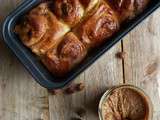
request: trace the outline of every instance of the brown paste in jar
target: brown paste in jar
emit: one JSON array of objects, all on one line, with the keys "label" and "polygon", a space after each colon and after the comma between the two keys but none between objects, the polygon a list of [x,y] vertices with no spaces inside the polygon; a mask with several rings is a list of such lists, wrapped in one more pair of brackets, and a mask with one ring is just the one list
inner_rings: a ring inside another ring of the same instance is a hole
[{"label": "brown paste in jar", "polygon": [[119,88],[114,90],[113,91],[110,96],[106,99],[106,103],[105,101],[102,109],[103,109],[104,120],[148,120],[148,116],[149,108],[145,98],[142,94],[137,91],[133,89],[129,88]]}]

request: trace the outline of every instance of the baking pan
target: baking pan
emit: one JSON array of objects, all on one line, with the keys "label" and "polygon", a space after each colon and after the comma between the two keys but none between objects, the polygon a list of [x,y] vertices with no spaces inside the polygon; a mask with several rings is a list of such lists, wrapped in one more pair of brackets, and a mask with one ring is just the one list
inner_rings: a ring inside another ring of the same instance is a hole
[{"label": "baking pan", "polygon": [[32,52],[26,47],[23,44],[19,39],[17,35],[14,33],[14,29],[16,24],[21,17],[22,16],[30,10],[41,2],[41,0],[26,0],[6,18],[2,29],[3,37],[5,42],[8,46],[14,53],[25,67],[31,74],[39,84],[48,89],[56,89],[64,87],[64,86],[69,84],[71,81],[88,67],[95,62],[95,61],[115,44],[119,41],[130,31],[135,27],[143,20],[148,16],[160,6],[160,0],[151,0],[151,1],[148,7],[138,16],[134,19],[130,21],[126,24],[121,26],[121,30],[108,40],[103,45],[98,48],[91,51],[83,62],[75,68],[68,74],[65,77],[61,78],[55,76],[48,71]]}]

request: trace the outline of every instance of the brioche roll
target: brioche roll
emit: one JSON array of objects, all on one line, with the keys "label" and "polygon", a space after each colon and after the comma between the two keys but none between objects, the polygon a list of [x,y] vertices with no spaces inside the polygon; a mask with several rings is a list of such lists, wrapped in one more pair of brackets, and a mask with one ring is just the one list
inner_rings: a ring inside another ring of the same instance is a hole
[{"label": "brioche roll", "polygon": [[50,71],[54,74],[58,75],[59,76],[63,76],[71,70],[72,68],[83,60],[87,53],[87,51],[85,47],[77,37],[71,32],[64,37],[62,42],[61,42],[57,48],[57,49],[54,48],[49,51],[42,60],[42,61],[46,66],[49,70]]},{"label": "brioche roll", "polygon": [[44,55],[47,51],[53,47],[54,47],[60,43],[61,39],[70,29],[68,26],[58,20],[54,14],[52,14],[49,10],[46,15],[46,20],[47,18],[49,28],[48,29],[44,35],[39,42],[31,46],[32,51],[36,54],[39,55]]},{"label": "brioche roll", "polygon": [[106,0],[115,11],[116,13],[117,11],[117,14],[121,22],[124,22],[126,20],[132,19],[141,12],[143,11],[149,2],[149,0]]},{"label": "brioche roll", "polygon": [[84,9],[79,1],[80,0],[53,0],[53,5],[52,3],[51,8],[55,14],[59,19],[61,19],[70,26],[72,27],[76,25],[79,21],[80,23],[80,21],[84,14]]},{"label": "brioche roll", "polygon": [[47,9],[47,4],[43,3],[45,4],[40,4],[39,6],[35,8],[30,12],[29,13],[29,14],[25,16],[24,21],[22,21],[16,26],[15,31],[17,33],[24,44],[29,47],[30,46],[38,42],[43,37],[47,30],[49,26],[48,27],[48,22],[46,16],[45,18],[46,11],[47,13],[46,7]]},{"label": "brioche roll", "polygon": [[78,27],[74,29],[74,31],[80,39],[82,42],[88,49],[93,48],[100,45],[101,44],[108,38],[112,36],[119,28],[119,22],[117,18],[117,17],[114,12],[110,7],[110,6],[103,2],[102,2],[97,9],[93,11],[92,15],[85,19]]}]

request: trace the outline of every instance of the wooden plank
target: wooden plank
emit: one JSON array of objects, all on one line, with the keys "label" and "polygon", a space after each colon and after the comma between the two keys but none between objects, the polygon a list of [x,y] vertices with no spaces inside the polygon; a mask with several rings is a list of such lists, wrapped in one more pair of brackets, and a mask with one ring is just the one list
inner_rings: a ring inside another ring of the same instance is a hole
[{"label": "wooden plank", "polygon": [[[149,95],[151,97],[154,104],[154,120],[159,120],[160,116],[160,98],[159,100],[160,90],[159,86],[160,84],[160,78],[159,74],[160,70],[159,66],[160,54],[159,56],[160,49],[159,45],[160,31],[159,21],[160,13],[158,10],[156,13],[124,39],[126,39],[123,43],[123,49],[127,52],[127,56],[124,61],[124,69],[125,75],[123,75],[122,61],[114,56],[117,52],[121,51],[121,42],[113,48],[85,72],[76,79],[75,82],[79,82],[81,81],[85,83],[86,87],[85,91],[71,95],[56,95],[58,96],[49,95],[49,107],[48,104],[48,95],[47,91],[39,86],[17,61],[17,59],[9,51],[0,40],[0,55],[2,56],[0,60],[0,114],[0,120],[49,120],[49,116],[51,120],[70,120],[78,115],[74,112],[79,108],[83,108],[86,110],[86,114],[83,120],[98,120],[97,109],[97,105],[101,95],[109,87],[123,83],[123,77],[125,78],[126,83],[134,84],[144,89]],[[0,0],[0,12],[0,17],[1,22],[5,15],[15,7],[20,0]],[[48,114],[48,108],[51,111]]]},{"label": "wooden plank", "polygon": [[[26,71],[23,66],[22,66],[11,52],[6,47],[2,41],[2,37],[0,40],[0,56],[1,54],[0,61],[0,120],[48,120],[48,94],[46,90],[38,85],[33,79]],[[21,1],[15,0],[0,0],[0,14],[1,18],[0,20],[2,23],[2,19]]]},{"label": "wooden plank", "polygon": [[54,96],[50,95],[49,98],[49,106],[50,116],[50,120],[70,120],[73,118],[77,117],[77,115],[75,111],[80,108],[84,108],[86,112],[86,115],[84,116],[84,120],[98,120],[97,107],[98,109],[98,103],[101,96],[107,89],[108,88],[114,85],[117,85],[123,82],[122,62],[121,60],[116,58],[115,55],[117,52],[121,51],[121,43],[119,43],[101,58],[93,65],[86,71],[75,80],[75,82],[79,82],[80,81],[85,83],[86,87],[85,91],[71,95],[63,95]]},{"label": "wooden plank", "polygon": [[128,54],[127,55],[124,60],[125,82],[128,83],[138,86],[146,91],[146,92],[150,97],[151,98],[154,105],[154,120],[159,120],[160,116],[159,111],[160,113],[160,65],[159,67],[160,61],[160,46],[159,48],[160,42],[160,27],[159,23],[160,19],[160,9],[157,11],[150,17],[144,22],[140,25],[132,32],[126,37],[124,38],[123,47],[124,51]]},{"label": "wooden plank", "polygon": [[159,120],[160,116],[160,112],[155,112],[153,118],[153,120]]}]

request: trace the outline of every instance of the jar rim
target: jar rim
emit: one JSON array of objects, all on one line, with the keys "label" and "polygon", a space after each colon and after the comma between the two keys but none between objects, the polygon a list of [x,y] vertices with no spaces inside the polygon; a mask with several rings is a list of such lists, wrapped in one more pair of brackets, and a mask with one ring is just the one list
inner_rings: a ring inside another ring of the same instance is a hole
[{"label": "jar rim", "polygon": [[153,106],[152,102],[150,98],[143,89],[140,88],[136,86],[128,84],[124,84],[120,85],[114,86],[107,90],[106,91],[102,96],[99,103],[98,110],[99,118],[100,120],[104,120],[102,110],[103,104],[113,91],[117,89],[124,88],[128,88],[134,90],[142,96],[146,101],[145,101],[147,105],[148,109],[148,114],[147,118],[148,120],[152,120],[153,118]]}]

